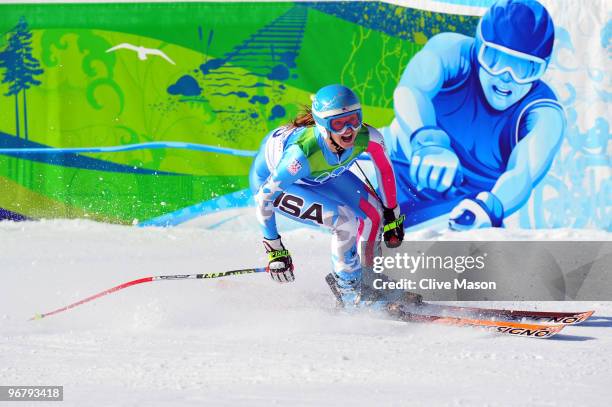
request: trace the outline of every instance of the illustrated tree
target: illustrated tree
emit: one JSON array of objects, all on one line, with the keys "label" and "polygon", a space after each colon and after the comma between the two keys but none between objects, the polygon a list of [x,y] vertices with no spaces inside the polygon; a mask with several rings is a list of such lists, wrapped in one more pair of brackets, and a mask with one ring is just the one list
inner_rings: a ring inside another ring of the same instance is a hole
[{"label": "illustrated tree", "polygon": [[19,104],[18,96],[22,92],[23,112],[24,136],[28,140],[28,129],[27,106],[26,92],[33,86],[37,86],[42,83],[34,77],[42,74],[44,72],[40,65],[39,61],[32,55],[32,34],[24,17],[21,17],[17,25],[7,33],[8,37],[7,45],[0,53],[0,68],[4,69],[4,74],[2,82],[9,84],[9,89],[5,96],[15,96],[15,102],[16,137],[20,137]]}]

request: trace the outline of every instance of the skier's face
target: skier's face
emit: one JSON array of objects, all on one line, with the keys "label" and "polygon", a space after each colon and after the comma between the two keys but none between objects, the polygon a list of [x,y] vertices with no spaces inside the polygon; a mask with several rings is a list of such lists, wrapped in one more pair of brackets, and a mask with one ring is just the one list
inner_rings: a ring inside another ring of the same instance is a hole
[{"label": "skier's face", "polygon": [[532,83],[520,84],[514,81],[509,72],[505,72],[499,75],[493,75],[489,73],[481,67],[479,69],[479,78],[482,89],[487,101],[492,108],[499,111],[505,110],[523,98],[531,89]]},{"label": "skier's face", "polygon": [[350,127],[346,127],[341,133],[337,133],[331,132],[331,136],[336,143],[345,150],[353,147],[356,138],[357,130]]}]

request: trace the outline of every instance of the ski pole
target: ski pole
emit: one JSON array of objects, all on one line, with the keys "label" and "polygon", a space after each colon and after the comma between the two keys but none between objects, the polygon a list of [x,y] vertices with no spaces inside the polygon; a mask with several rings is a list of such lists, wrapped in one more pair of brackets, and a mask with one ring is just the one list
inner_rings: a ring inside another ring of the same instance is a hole
[{"label": "ski pole", "polygon": [[376,197],[383,207],[385,207],[385,205],[382,199],[379,195],[367,176],[360,166],[356,160],[355,162],[356,166],[357,166],[364,178],[370,188]]},{"label": "ski pole", "polygon": [[68,310],[96,299],[113,293],[131,286],[154,281],[174,280],[195,279],[207,279],[224,277],[234,275],[238,275],[265,272],[266,268],[261,267],[259,268],[255,268],[212,273],[180,275],[167,275],[146,277],[126,282],[93,295],[73,303],[49,312],[41,314],[37,314],[28,320],[36,320],[51,316]]}]

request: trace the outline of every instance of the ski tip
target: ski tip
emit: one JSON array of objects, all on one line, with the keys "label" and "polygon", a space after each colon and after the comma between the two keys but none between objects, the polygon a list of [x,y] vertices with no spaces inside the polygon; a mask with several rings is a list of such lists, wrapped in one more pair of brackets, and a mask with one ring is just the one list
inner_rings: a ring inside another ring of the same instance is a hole
[{"label": "ski tip", "polygon": [[[553,325],[551,326],[546,328],[550,333],[550,335],[548,336],[543,336],[544,339],[549,338],[557,334],[563,330],[566,326],[567,325]],[[538,338],[537,335],[536,338]]]},{"label": "ski tip", "polygon": [[576,325],[581,323],[585,321],[591,317],[594,313],[595,311],[591,310],[591,311],[580,312],[562,319],[563,320],[557,321],[565,325]]},{"label": "ski tip", "polygon": [[587,311],[580,314],[580,316],[582,320],[583,321],[591,317],[595,312],[594,310],[590,310],[592,311]]},{"label": "ski tip", "polygon": [[38,320],[42,319],[45,317],[41,314],[35,314],[34,316],[29,319],[29,321]]}]

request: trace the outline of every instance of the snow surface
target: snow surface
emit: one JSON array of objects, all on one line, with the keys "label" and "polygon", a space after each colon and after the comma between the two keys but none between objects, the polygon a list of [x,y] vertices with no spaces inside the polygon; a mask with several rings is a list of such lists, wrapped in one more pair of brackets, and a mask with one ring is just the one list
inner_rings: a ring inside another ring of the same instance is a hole
[{"label": "snow surface", "polygon": [[[348,315],[334,311],[334,302],[323,277],[329,270],[329,235],[313,229],[295,229],[282,234],[297,266],[295,284],[277,285],[264,274],[244,275],[215,280],[161,281],[132,287],[47,319],[27,321],[36,312],[46,312],[128,280],[153,275],[211,272],[260,266],[265,259],[252,216],[240,211],[201,219],[177,228],[137,228],[81,221],[0,222],[0,385],[64,385],[64,406],[147,406],[170,405],[216,406],[331,405],[370,406],[402,405],[421,406],[610,406],[612,375],[612,302],[498,303],[510,307],[568,310],[596,310],[594,318],[581,326],[569,326],[556,339],[540,340],[506,337],[475,329],[404,323],[386,320],[374,314]],[[429,230],[410,234],[408,239],[519,239],[612,240],[612,234],[593,230],[518,231],[490,230],[462,234]]]}]

